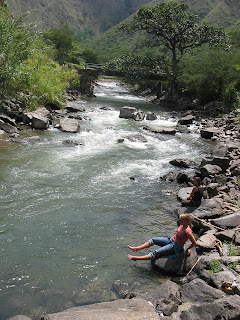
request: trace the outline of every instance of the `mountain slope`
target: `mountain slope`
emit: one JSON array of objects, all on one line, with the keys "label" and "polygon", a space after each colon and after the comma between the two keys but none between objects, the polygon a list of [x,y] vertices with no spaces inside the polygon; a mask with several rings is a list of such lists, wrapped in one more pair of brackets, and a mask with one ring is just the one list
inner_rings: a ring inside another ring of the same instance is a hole
[{"label": "mountain slope", "polygon": [[[182,0],[176,0],[176,2],[185,2],[189,7],[189,11],[199,16],[201,23],[206,23],[218,27],[227,27],[239,23],[240,19],[239,15],[240,11],[240,0]],[[118,25],[112,28],[101,35],[90,44],[98,53],[100,58],[104,61],[114,58],[125,52],[131,51],[140,52],[144,52],[140,47],[141,39],[139,36],[133,35],[130,37],[119,30],[118,31]],[[155,7],[158,3],[167,2],[171,0],[153,0],[147,6]],[[128,22],[132,19],[132,15],[124,21]]]},{"label": "mountain slope", "polygon": [[29,12],[26,17],[27,21],[34,22],[36,23],[38,29],[45,29],[53,26],[57,26],[61,25],[62,21],[67,22],[72,29],[74,29],[79,36],[83,41],[96,36],[109,29],[123,20],[136,11],[142,6],[150,2],[150,0],[8,0],[9,7],[12,13],[20,15]]}]

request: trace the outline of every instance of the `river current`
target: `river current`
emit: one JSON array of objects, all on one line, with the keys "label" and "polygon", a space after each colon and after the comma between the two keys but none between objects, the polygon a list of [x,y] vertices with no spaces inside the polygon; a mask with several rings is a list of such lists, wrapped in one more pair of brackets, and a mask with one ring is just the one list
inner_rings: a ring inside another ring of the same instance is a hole
[{"label": "river current", "polygon": [[[21,131],[21,143],[14,143],[8,139],[0,138],[0,251],[1,257],[0,280],[0,319],[4,320],[18,314],[23,314],[38,320],[42,314],[56,312],[75,306],[94,302],[109,301],[117,298],[113,284],[118,281],[148,289],[165,280],[164,276],[153,270],[149,261],[135,262],[127,260],[128,249],[127,244],[136,245],[158,235],[172,235],[176,229],[176,217],[173,211],[178,204],[175,194],[171,194],[175,186],[161,180],[160,177],[173,169],[169,161],[176,158],[188,159],[198,163],[202,157],[208,154],[209,147],[195,132],[195,125],[190,126],[190,134],[178,133],[174,136],[154,134],[142,129],[145,125],[152,124],[174,128],[179,118],[151,103],[145,98],[135,96],[117,82],[99,81],[95,89],[95,97],[75,102],[85,106],[84,116],[92,120],[80,121],[81,131],[77,134],[62,133],[53,127],[44,132]],[[158,116],[157,120],[137,122],[119,118],[119,109],[125,105],[137,107],[144,111],[154,111]],[[63,143],[64,139],[83,143],[83,146],[69,146]],[[27,138],[35,134],[40,135],[40,142],[32,142]],[[143,141],[127,139],[137,135],[144,137]],[[121,138],[125,139],[123,143],[116,142]]]}]

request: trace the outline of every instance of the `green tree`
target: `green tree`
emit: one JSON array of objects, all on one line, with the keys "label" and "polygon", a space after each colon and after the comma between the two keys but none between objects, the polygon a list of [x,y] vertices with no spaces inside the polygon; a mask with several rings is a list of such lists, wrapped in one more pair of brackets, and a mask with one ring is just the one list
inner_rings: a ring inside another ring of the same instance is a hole
[{"label": "green tree", "polygon": [[154,7],[142,7],[133,18],[132,22],[128,24],[123,24],[122,28],[131,32],[142,30],[151,37],[150,41],[148,43],[149,45],[161,48],[166,48],[171,55],[171,69],[169,75],[172,85],[172,92],[174,93],[177,88],[178,66],[179,61],[185,50],[193,49],[207,43],[211,45],[214,44],[227,43],[227,37],[224,31],[210,26],[197,24],[198,17],[196,15],[192,14],[187,11],[188,7],[185,3],[168,2],[170,3],[161,3]]}]

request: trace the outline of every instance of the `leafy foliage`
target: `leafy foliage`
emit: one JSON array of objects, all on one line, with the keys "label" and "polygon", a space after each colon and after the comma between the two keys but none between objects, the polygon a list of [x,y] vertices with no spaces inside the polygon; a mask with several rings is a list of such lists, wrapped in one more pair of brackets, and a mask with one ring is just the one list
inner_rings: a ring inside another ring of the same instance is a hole
[{"label": "leafy foliage", "polygon": [[215,259],[211,262],[210,267],[210,273],[216,273],[220,272],[220,266],[219,268],[220,262],[217,260]]}]

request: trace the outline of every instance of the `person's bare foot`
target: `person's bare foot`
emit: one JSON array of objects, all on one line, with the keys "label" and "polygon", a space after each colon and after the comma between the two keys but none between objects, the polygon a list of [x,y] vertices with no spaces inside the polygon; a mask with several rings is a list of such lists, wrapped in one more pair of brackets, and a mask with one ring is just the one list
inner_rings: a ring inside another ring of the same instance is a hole
[{"label": "person's bare foot", "polygon": [[128,248],[136,253],[138,251],[136,247],[133,247],[128,245]]},{"label": "person's bare foot", "polygon": [[131,260],[135,260],[137,259],[133,256],[128,254],[128,259]]}]

